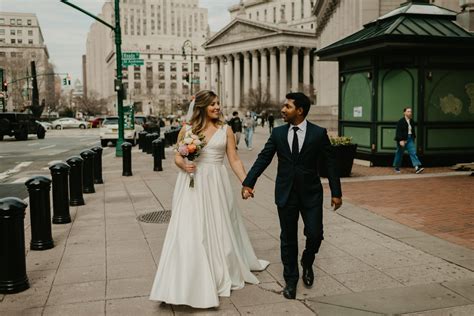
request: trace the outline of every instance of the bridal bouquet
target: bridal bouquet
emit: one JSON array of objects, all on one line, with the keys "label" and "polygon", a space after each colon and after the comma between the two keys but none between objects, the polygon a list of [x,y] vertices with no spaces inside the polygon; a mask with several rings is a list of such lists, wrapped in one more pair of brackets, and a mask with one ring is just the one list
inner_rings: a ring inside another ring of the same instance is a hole
[{"label": "bridal bouquet", "polygon": [[[192,130],[188,130],[185,134],[182,140],[178,142],[177,146],[177,150],[180,155],[188,161],[192,161],[196,159],[199,155],[201,150],[205,145],[205,138],[203,134],[198,134],[200,135],[193,134]],[[189,187],[194,187],[194,174],[190,172],[190,183]]]}]

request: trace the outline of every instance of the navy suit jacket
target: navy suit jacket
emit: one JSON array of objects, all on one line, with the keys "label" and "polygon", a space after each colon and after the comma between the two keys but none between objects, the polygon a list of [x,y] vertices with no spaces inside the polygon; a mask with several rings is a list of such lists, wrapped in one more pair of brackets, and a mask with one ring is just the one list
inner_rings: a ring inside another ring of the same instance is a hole
[{"label": "navy suit jacket", "polygon": [[289,195],[296,182],[300,191],[300,196],[304,207],[311,207],[321,203],[322,197],[322,187],[317,167],[317,162],[321,154],[325,155],[328,168],[328,178],[333,198],[342,196],[340,180],[336,169],[334,153],[332,146],[328,137],[326,129],[320,127],[307,121],[307,128],[303,145],[295,162],[293,159],[288,141],[289,124],[284,125],[274,128],[268,140],[242,184],[253,189],[258,178],[271,162],[275,153],[277,153],[278,161],[278,168],[275,187],[275,202],[278,207],[284,207],[288,200]]}]

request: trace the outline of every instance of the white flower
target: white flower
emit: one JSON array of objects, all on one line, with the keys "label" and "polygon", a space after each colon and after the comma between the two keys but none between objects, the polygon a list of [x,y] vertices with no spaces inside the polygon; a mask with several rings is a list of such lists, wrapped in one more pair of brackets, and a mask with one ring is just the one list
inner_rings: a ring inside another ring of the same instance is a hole
[{"label": "white flower", "polygon": [[183,138],[185,139],[183,140],[185,144],[191,144],[193,141],[193,139],[189,137],[185,137],[187,138]]},{"label": "white flower", "polygon": [[193,134],[192,136],[191,134],[191,138],[195,139],[193,140],[197,140],[200,138],[198,136]]},{"label": "white flower", "polygon": [[199,139],[195,139],[197,140],[194,140],[194,144],[197,146],[201,145],[202,143]]}]

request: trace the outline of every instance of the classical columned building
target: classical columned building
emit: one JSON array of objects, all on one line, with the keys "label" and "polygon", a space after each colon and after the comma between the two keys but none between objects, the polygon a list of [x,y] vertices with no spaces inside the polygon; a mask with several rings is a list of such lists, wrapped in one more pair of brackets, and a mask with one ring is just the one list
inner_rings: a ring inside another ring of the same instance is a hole
[{"label": "classical columned building", "polygon": [[309,95],[314,95],[314,87],[313,68],[315,56],[313,52],[316,44],[316,38],[314,31],[289,27],[282,18],[279,24],[274,24],[258,21],[249,20],[244,15],[240,15],[235,18],[225,27],[204,43],[206,62],[206,69],[208,80],[208,88],[217,91],[224,109],[238,108],[244,105],[249,94],[258,95],[268,93],[272,102],[280,102],[284,100],[286,94],[291,91],[303,91]]}]

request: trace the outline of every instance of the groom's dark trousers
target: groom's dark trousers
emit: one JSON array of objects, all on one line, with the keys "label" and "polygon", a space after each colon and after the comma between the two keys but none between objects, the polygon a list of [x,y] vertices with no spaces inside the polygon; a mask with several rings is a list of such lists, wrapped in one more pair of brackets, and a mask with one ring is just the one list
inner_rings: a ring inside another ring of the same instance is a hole
[{"label": "groom's dark trousers", "polygon": [[258,178],[271,162],[275,153],[277,153],[278,161],[278,169],[275,186],[275,202],[278,208],[281,230],[280,238],[281,244],[281,256],[284,267],[283,275],[287,284],[296,284],[299,278],[298,259],[298,236],[297,232],[299,215],[301,214],[304,224],[304,233],[306,237],[306,245],[302,257],[302,264],[307,265],[312,265],[323,239],[323,222],[322,218],[323,190],[317,170],[317,162],[321,155],[325,156],[327,163],[329,183],[333,197],[342,197],[340,182],[335,165],[333,150],[325,129],[311,123],[307,121],[307,128],[303,145],[298,155],[292,155],[288,141],[289,124],[280,126],[274,129],[263,149],[243,182],[243,186],[253,188]]}]

